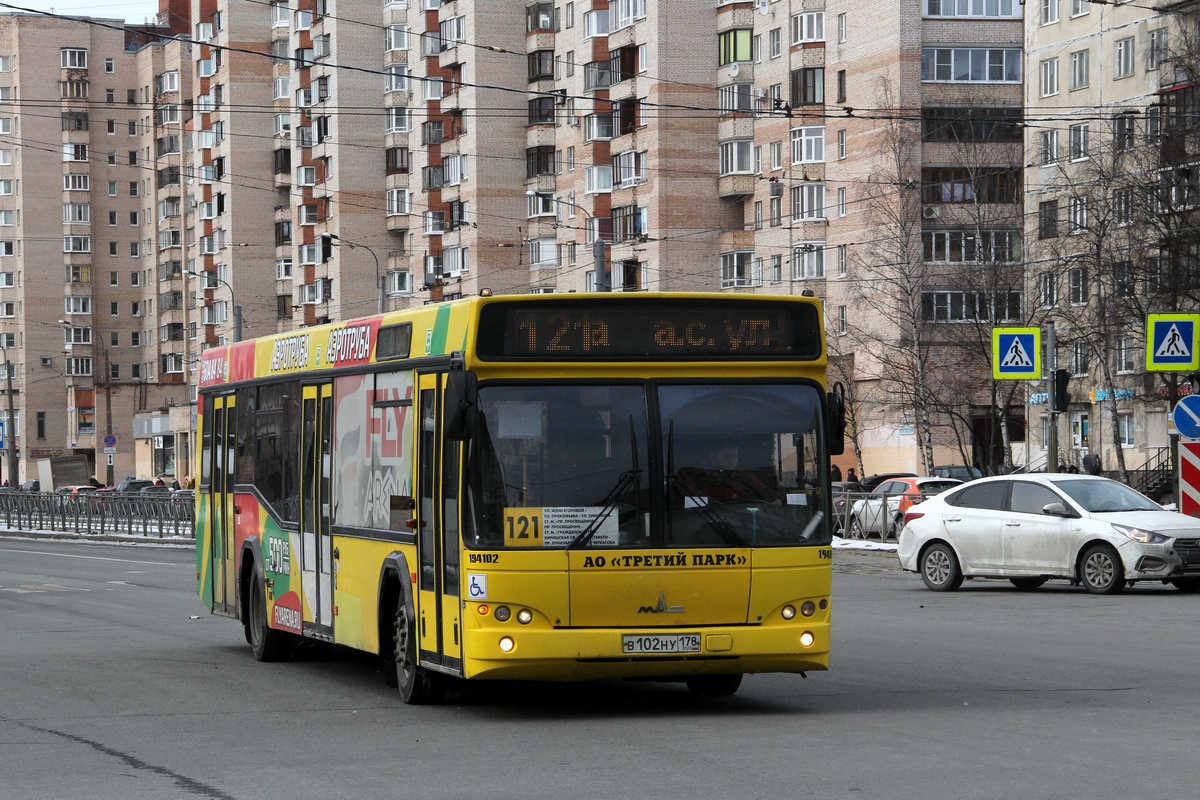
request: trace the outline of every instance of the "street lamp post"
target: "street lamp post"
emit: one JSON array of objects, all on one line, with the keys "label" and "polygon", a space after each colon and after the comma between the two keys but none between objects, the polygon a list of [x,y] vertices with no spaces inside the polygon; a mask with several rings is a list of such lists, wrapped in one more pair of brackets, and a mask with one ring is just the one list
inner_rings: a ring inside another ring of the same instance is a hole
[{"label": "street lamp post", "polygon": [[234,341],[239,343],[242,339],[242,309],[240,305],[237,305],[233,288],[228,282],[218,276],[214,271],[198,272],[190,270],[186,270],[187,274],[193,277],[204,279],[206,283],[204,288],[214,288],[208,286],[207,282],[210,278],[219,284],[223,284],[229,290],[230,296],[230,303],[233,309],[234,329]]},{"label": "street lamp post", "polygon": [[348,240],[336,234],[327,232],[323,234],[329,241],[344,244],[352,249],[361,248],[371,254],[374,261],[375,275],[375,291],[377,303],[377,313],[383,313],[385,305],[384,296],[384,287],[381,281],[380,268],[380,263],[377,255],[370,246],[360,243]]},{"label": "street lamp post", "polygon": [[[603,291],[608,292],[612,291],[611,281],[606,259],[606,252],[604,240],[597,229],[595,238],[592,242],[593,266],[597,291]],[[555,196],[550,197],[555,203],[572,206],[582,212],[588,220],[594,219],[594,215],[581,205],[573,201],[566,200]],[[531,197],[539,194],[534,190],[527,190],[526,194]]]}]

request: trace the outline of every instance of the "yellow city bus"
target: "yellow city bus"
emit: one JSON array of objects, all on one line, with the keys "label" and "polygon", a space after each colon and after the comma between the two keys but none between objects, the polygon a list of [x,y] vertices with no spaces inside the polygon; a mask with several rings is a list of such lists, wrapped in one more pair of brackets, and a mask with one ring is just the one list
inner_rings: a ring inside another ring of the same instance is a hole
[{"label": "yellow city bus", "polygon": [[199,384],[197,539],[198,592],[214,614],[240,619],[257,660],[285,659],[305,639],[376,653],[406,703],[436,702],[455,679],[581,680],[623,678],[681,681],[699,695],[733,694],[746,673],[827,670],[830,638],[831,535],[828,463],[842,448],[844,396],[825,390],[825,337],[820,303],[809,297],[650,293],[478,297],[278,334],[206,350],[201,357]]}]

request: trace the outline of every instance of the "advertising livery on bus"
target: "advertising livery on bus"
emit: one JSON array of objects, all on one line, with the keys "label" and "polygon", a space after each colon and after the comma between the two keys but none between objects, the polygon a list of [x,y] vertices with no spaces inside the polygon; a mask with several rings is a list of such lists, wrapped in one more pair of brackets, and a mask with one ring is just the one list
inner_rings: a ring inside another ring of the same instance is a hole
[{"label": "advertising livery on bus", "polygon": [[698,694],[732,694],[746,673],[819,671],[828,667],[832,557],[827,464],[842,449],[843,396],[828,392],[822,308],[814,298],[685,294],[598,294],[480,297],[278,334],[205,351],[201,361],[197,509],[198,591],[213,613],[239,619],[258,660],[284,659],[304,639],[364,650],[382,658],[386,676],[408,703],[437,701],[454,680],[638,678],[681,681]]}]

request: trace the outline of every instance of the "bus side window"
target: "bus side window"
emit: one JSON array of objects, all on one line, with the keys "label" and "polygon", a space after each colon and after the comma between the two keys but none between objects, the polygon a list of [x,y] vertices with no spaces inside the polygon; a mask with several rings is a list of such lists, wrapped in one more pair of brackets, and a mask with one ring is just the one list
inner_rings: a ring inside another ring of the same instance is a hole
[{"label": "bus side window", "polygon": [[389,530],[402,531],[408,529],[408,521],[412,519],[412,511],[415,507],[414,497],[393,495],[390,498],[390,509]]}]

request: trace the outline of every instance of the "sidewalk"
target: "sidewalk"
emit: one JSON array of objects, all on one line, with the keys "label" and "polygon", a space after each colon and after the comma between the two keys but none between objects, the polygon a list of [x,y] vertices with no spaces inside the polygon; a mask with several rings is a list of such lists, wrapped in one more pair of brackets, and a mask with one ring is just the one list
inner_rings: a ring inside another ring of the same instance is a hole
[{"label": "sidewalk", "polygon": [[195,541],[192,537],[115,534],[86,534],[69,531],[28,531],[10,528],[0,524],[0,538],[36,540],[83,541],[94,543],[101,543],[163,547],[183,547],[194,549]]}]

